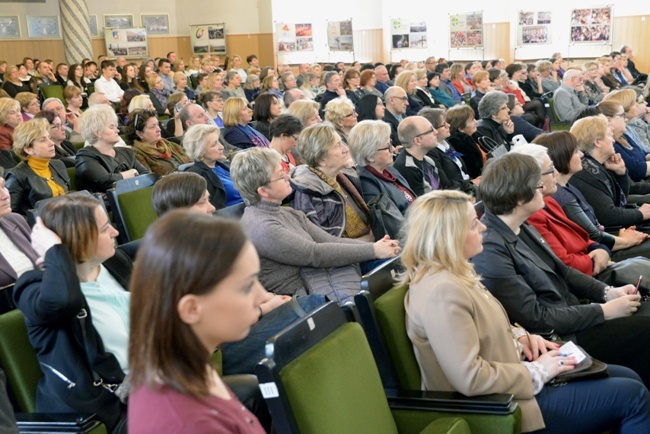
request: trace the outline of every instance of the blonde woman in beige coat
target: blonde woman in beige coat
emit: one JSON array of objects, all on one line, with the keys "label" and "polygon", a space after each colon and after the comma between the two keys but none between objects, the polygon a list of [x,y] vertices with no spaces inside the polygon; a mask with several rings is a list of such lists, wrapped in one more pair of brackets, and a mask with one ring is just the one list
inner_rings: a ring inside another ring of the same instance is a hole
[{"label": "blonde woman in beige coat", "polygon": [[407,236],[402,261],[407,270],[403,280],[410,285],[405,301],[407,316],[406,327],[420,366],[424,390],[458,391],[469,396],[496,393],[512,393],[523,412],[523,431],[587,433],[603,432],[612,429],[627,433],[650,432],[650,405],[648,393],[638,376],[627,368],[609,365],[609,378],[570,383],[562,387],[544,386],[556,375],[574,369],[575,358],[559,353],[558,345],[511,325],[501,304],[484,288],[468,259],[482,251],[482,237],[485,227],[477,218],[469,196],[457,191],[433,191],[421,197],[410,207],[406,225]]}]

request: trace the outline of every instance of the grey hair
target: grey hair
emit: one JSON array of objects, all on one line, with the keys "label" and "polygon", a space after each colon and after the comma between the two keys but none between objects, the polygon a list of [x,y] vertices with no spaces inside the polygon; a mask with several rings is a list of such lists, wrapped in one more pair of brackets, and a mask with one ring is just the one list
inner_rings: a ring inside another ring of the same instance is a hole
[{"label": "grey hair", "polygon": [[206,150],[207,144],[205,139],[208,134],[216,132],[218,138],[220,134],[220,129],[216,125],[204,124],[197,124],[192,126],[184,133],[182,145],[187,156],[191,159],[196,161],[201,160]]},{"label": "grey hair", "polygon": [[533,157],[536,161],[541,168],[543,160],[543,156],[548,156],[548,149],[544,146],[538,144],[532,143],[526,143],[524,144],[516,145],[511,149],[510,153],[517,153],[527,155]]},{"label": "grey hair", "polygon": [[338,72],[334,71],[327,71],[329,72],[325,73],[323,80],[323,83],[326,85],[330,83],[332,79],[335,75],[338,75]]},{"label": "grey hair", "polygon": [[107,105],[103,104],[91,107],[81,114],[79,121],[80,134],[89,144],[94,145],[99,139],[96,133],[102,131],[110,122],[117,122],[117,116],[114,110]]},{"label": "grey hair", "polygon": [[388,124],[380,120],[364,120],[355,125],[348,136],[348,146],[355,163],[361,166],[366,166],[370,164],[370,160],[378,151],[382,147],[390,140],[391,128]]},{"label": "grey hair", "polygon": [[287,113],[291,114],[297,117],[305,124],[315,113],[317,114],[320,107],[319,104],[312,100],[298,100],[291,104],[288,109]]},{"label": "grey hair", "polygon": [[268,185],[271,181],[273,174],[281,160],[280,154],[275,149],[254,147],[244,152],[238,153],[233,157],[230,168],[230,172],[233,183],[235,187],[242,197],[247,205],[253,205],[259,203],[261,199],[257,190],[260,187]]},{"label": "grey hair", "polygon": [[334,144],[337,132],[332,124],[325,123],[315,124],[303,130],[299,137],[296,149],[300,155],[310,167],[317,167],[327,154],[329,150]]},{"label": "grey hair", "polygon": [[552,64],[550,61],[546,60],[540,60],[535,63],[535,65],[537,69],[540,73],[547,71],[551,68]]},{"label": "grey hair", "polygon": [[[108,104],[101,103],[97,100],[99,96],[104,95],[105,97],[105,93],[96,91],[91,94],[88,98],[88,106],[91,107],[101,104],[103,105],[107,105]],[[135,98],[141,95],[137,95]],[[130,110],[129,113],[131,112]]]},{"label": "grey hair", "polygon": [[406,91],[402,88],[398,86],[393,86],[388,88],[384,94],[384,103],[388,104],[390,98],[398,95],[395,94],[400,94],[403,92],[406,97]]},{"label": "grey hair", "polygon": [[225,81],[226,84],[229,84],[230,80],[236,75],[239,75],[238,71],[230,70],[227,74],[224,81]]},{"label": "grey hair", "polygon": [[66,106],[62,104],[64,103],[58,98],[54,97],[50,97],[50,98],[45,99],[42,104],[41,107],[42,110],[46,110],[45,107],[52,102],[56,101],[60,103],[65,107]]},{"label": "grey hair", "polygon": [[507,95],[503,92],[499,91],[491,91],[486,93],[479,103],[479,115],[481,119],[488,119],[495,115],[499,113],[502,105],[507,103],[508,99]]}]

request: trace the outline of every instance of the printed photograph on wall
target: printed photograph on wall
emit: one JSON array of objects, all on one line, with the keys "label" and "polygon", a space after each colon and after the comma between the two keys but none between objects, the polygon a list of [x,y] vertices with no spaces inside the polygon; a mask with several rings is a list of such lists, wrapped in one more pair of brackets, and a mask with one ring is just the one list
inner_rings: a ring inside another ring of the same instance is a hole
[{"label": "printed photograph on wall", "polygon": [[611,7],[597,7],[588,9],[574,9],[571,13],[571,31],[570,38],[571,42],[580,43],[590,43],[609,42],[611,39]]},{"label": "printed photograph on wall", "polygon": [[473,13],[450,15],[450,48],[478,48],[482,47],[484,43],[483,38],[483,12],[471,12]]},{"label": "printed photograph on wall", "polygon": [[146,28],[148,35],[166,34],[170,34],[169,25],[169,15],[165,14],[141,14],[141,23],[142,27]]},{"label": "printed photograph on wall", "polygon": [[[550,25],[551,21],[551,13],[547,11],[539,12],[534,12],[523,11],[519,12],[520,18],[518,27],[517,28],[517,41],[519,46],[546,44],[551,44],[551,29]],[[537,25],[534,24],[536,20]]]},{"label": "printed photograph on wall", "polygon": [[426,21],[414,21],[398,18],[391,19],[392,47],[394,49],[419,48],[417,49],[427,48],[428,43],[427,26]]},{"label": "printed photograph on wall", "polygon": [[61,38],[59,23],[59,18],[57,15],[49,16],[31,16],[27,16],[28,37],[33,38]]},{"label": "printed photograph on wall", "polygon": [[134,28],[133,15],[126,14],[124,15],[103,15],[104,23],[104,27],[107,28]]},{"label": "printed photograph on wall", "polygon": [[128,58],[135,58],[146,57],[148,54],[148,44],[146,28],[142,27],[137,28],[119,29],[104,29],[104,37],[106,49],[107,56],[124,56]]},{"label": "printed photograph on wall", "polygon": [[354,49],[353,43],[352,22],[350,21],[330,21],[328,24],[328,44],[330,51],[353,51]]},{"label": "printed photograph on wall", "polygon": [[12,39],[21,37],[19,17],[17,16],[0,16],[0,39]]},{"label": "printed photograph on wall", "polygon": [[224,54],[226,50],[225,27],[224,23],[216,23],[214,24],[190,25],[190,41],[193,54],[213,53],[220,54]]}]

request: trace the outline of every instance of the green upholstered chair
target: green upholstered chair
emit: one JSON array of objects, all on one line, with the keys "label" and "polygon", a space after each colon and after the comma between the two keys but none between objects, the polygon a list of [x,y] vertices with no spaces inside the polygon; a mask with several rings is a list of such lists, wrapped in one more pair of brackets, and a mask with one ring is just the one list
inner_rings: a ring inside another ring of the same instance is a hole
[{"label": "green upholstered chair", "polygon": [[[28,432],[26,428],[21,425],[23,421],[46,418],[56,418],[56,415],[44,414],[36,414],[36,394],[37,386],[42,374],[36,355],[30,343],[23,315],[18,309],[0,315],[0,364],[6,373],[9,389],[19,412],[16,416],[20,427],[20,432]],[[60,432],[83,432],[95,434],[106,434],[106,427],[98,421],[94,420],[84,431],[56,431]],[[40,432],[54,432],[46,425],[40,425]]]},{"label": "green upholstered chair", "polygon": [[120,234],[118,237],[119,244],[123,244],[135,240],[142,238],[147,229],[157,218],[151,200],[153,186],[157,179],[156,174],[147,174],[116,182],[115,188],[110,189],[106,192],[113,216],[114,221]]},{"label": "green upholstered chair", "polygon": [[43,100],[50,98],[58,98],[62,103],[66,103],[65,102],[63,91],[63,88],[58,84],[54,84],[50,85],[44,85],[40,86],[40,91],[43,97]]},{"label": "green upholstered chair", "polygon": [[276,431],[285,434],[317,434],[365,433],[382,434],[431,433],[470,433],[462,415],[443,414],[425,409],[414,409],[403,403],[392,408],[389,404],[364,333],[359,323],[348,322],[342,309],[336,303],[329,303],[308,315],[269,340],[267,344],[267,356],[256,368],[261,390],[268,403]]},{"label": "green upholstered chair", "polygon": [[[512,400],[512,396],[500,394],[471,397],[467,397],[459,393],[441,392],[422,392],[420,369],[410,340],[406,331],[406,314],[404,304],[407,286],[398,284],[375,299],[369,291],[363,291],[354,298],[362,322],[381,372],[384,386],[389,389],[397,387],[399,396],[407,395],[426,396],[435,401],[438,397],[444,401],[441,408],[455,413],[460,411],[473,432],[490,433],[521,433],[521,410]],[[493,401],[494,406],[487,407],[484,400]],[[376,290],[374,294],[381,292]]]},{"label": "green upholstered chair", "polygon": [[552,131],[567,131],[571,129],[572,122],[563,122],[559,120],[555,111],[554,106],[553,98],[548,98],[547,108],[550,113],[550,121],[551,119],[550,126]]},{"label": "green upholstered chair", "polygon": [[69,186],[69,190],[72,191],[77,191],[75,168],[76,167],[68,167],[66,169],[68,173],[70,181]]}]

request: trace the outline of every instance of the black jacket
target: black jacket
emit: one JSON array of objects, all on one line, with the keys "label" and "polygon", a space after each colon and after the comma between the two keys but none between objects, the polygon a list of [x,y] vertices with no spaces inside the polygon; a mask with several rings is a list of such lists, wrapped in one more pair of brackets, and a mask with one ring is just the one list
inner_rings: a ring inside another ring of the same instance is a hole
[{"label": "black jacket", "polygon": [[477,130],[477,137],[481,137],[485,136],[490,138],[498,144],[504,144],[507,150],[510,151],[510,142],[514,134],[509,135],[505,132],[500,124],[491,119],[482,119],[478,121]]},{"label": "black jacket", "polygon": [[390,125],[391,129],[391,142],[392,146],[396,147],[401,146],[401,141],[399,140],[398,131],[399,121],[390,111],[386,109],[384,116],[382,120]]},{"label": "black jacket", "polygon": [[[92,313],[81,289],[74,262],[68,248],[63,245],[55,245],[45,253],[44,270],[33,270],[25,273],[18,279],[14,291],[14,301],[24,315],[30,341],[36,353],[43,372],[37,388],[36,407],[37,412],[74,412],[97,413],[99,419],[106,424],[109,432],[125,410],[116,396],[102,387],[95,387],[89,360],[94,371],[98,373],[107,384],[119,384],[124,380],[124,374],[113,354],[105,352],[102,340],[92,323]],[[103,264],[111,274],[124,288],[128,288],[128,283],[133,264],[123,252],[117,251],[115,255]],[[87,314],[85,321],[86,340],[83,335],[82,323],[77,316],[84,308]]]},{"label": "black jacket", "polygon": [[[454,189],[459,190],[471,195],[475,195],[475,185],[469,180],[464,180],[461,171],[452,158],[439,148],[434,148],[427,153],[436,163],[440,176],[442,189]],[[467,170],[461,158],[460,160],[464,172],[467,173]]]},{"label": "black jacket", "polygon": [[459,131],[455,131],[446,141],[455,149],[463,155],[462,159],[465,164],[467,174],[473,179],[481,175],[483,167],[483,155],[475,138]]},{"label": "black jacket", "polygon": [[123,179],[121,172],[131,169],[135,169],[141,174],[145,174],[151,172],[138,161],[132,150],[124,147],[115,147],[114,149],[116,154],[115,158],[109,156],[102,153],[92,146],[88,146],[79,150],[75,162],[75,174],[77,181],[77,186],[79,190],[88,190],[92,192],[99,192],[103,193],[107,190],[113,187],[114,183]]},{"label": "black jacket", "polygon": [[[207,183],[207,187],[210,197],[210,203],[218,210],[226,207],[227,198],[225,189],[221,181],[211,168],[201,161],[195,161],[193,165],[185,171],[196,173],[206,179]],[[217,162],[218,165],[228,170],[230,170],[224,162]]]},{"label": "black jacket", "polygon": [[[11,195],[11,206],[13,211],[20,214],[25,215],[29,209],[33,209],[38,201],[53,197],[51,189],[44,178],[37,175],[24,160],[8,172],[6,178],[6,185]],[[70,181],[68,173],[64,163],[58,160],[53,159],[48,163],[52,173],[53,180],[63,188],[67,193],[70,188]]]},{"label": "black jacket", "polygon": [[578,298],[585,298],[600,302],[603,296],[605,284],[563,264],[554,254],[537,231],[527,224],[522,225],[519,237],[498,217],[487,211],[481,220],[488,227],[483,236],[483,251],[472,259],[476,269],[486,287],[501,303],[505,309],[511,322],[517,322],[530,332],[547,332],[553,329],[561,336],[571,339],[575,333],[604,323],[604,315],[599,303],[581,305]]},{"label": "black jacket", "polygon": [[[409,203],[403,191],[390,182],[380,179],[372,173],[365,167],[358,165],[355,167],[358,174],[361,185],[361,192],[366,203],[369,203],[373,198],[382,193],[385,193],[390,198],[404,215],[409,205]],[[387,170],[394,175],[398,184],[410,190],[409,184],[399,171],[393,167],[389,166]],[[413,192],[412,196],[414,200],[417,197]]]}]

